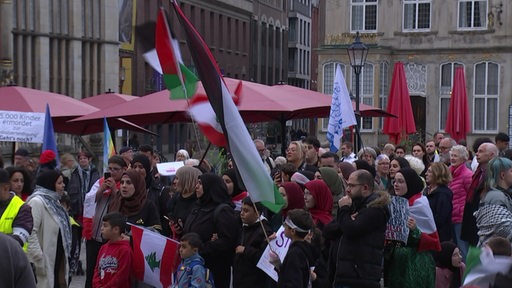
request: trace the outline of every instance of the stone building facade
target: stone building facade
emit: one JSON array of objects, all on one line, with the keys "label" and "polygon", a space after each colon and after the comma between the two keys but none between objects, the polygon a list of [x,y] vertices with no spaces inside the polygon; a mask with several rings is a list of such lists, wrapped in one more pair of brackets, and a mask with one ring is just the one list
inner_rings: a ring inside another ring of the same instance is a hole
[{"label": "stone building facade", "polygon": [[[361,102],[386,109],[394,64],[399,61],[404,63],[418,134],[411,139],[430,139],[435,131],[444,131],[455,70],[459,65],[464,68],[471,125],[467,141],[471,144],[476,137],[485,136],[493,138],[497,132],[509,133],[509,120],[512,114],[512,81],[512,19],[512,2],[497,0],[458,0],[450,1],[428,0],[345,0],[343,1],[325,1],[325,35],[318,52],[319,90],[327,94],[332,93],[335,64],[341,64],[349,91],[355,91],[355,81],[345,48],[354,41],[355,33],[360,32],[362,41],[370,48],[366,64],[361,75]],[[362,130],[364,145],[380,145],[388,141],[388,137],[382,134],[382,119],[363,118]],[[325,135],[325,124],[318,133]]]}]

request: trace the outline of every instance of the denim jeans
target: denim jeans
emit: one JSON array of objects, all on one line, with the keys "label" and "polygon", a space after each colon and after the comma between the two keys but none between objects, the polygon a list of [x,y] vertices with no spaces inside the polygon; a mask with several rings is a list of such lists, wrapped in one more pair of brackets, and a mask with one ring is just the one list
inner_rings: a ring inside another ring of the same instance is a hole
[{"label": "denim jeans", "polygon": [[452,224],[452,230],[454,242],[457,245],[462,255],[464,263],[465,261],[468,250],[468,243],[465,241],[461,239],[461,230],[462,224],[460,223],[454,223],[456,224]]}]

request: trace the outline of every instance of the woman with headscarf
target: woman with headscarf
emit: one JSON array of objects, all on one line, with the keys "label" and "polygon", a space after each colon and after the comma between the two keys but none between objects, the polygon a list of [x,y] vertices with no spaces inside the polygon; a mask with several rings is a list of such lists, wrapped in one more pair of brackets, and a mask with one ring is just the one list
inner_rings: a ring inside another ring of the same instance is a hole
[{"label": "woman with headscarf", "polygon": [[222,177],[226,185],[228,190],[228,194],[231,198],[232,202],[235,206],[235,211],[240,212],[242,204],[242,200],[248,196],[248,193],[242,189],[238,181],[238,178],[236,174],[236,170],[233,168],[225,171]]},{"label": "woman with headscarf", "polygon": [[176,192],[170,200],[169,205],[168,213],[172,237],[174,239],[179,240],[179,239],[183,233],[183,227],[186,220],[197,200],[195,192],[195,187],[202,172],[198,168],[186,166],[182,166],[177,171],[174,180],[176,184]]},{"label": "woman with headscarf", "polygon": [[282,225],[284,220],[287,216],[288,211],[295,209],[304,209],[305,205],[304,196],[304,191],[298,183],[294,182],[283,182],[279,187],[279,192],[284,200],[284,204],[281,210],[281,213],[275,214],[271,219],[270,223],[273,231],[277,232]]},{"label": "woman with headscarf", "polygon": [[190,159],[190,157],[188,151],[184,149],[181,149],[177,151],[175,157],[175,161],[183,161]]},{"label": "woman with headscarf", "polygon": [[409,218],[407,221],[407,227],[410,228],[406,245],[398,241],[392,248],[385,259],[384,266],[384,274],[385,286],[391,288],[399,287],[403,288],[434,287],[435,283],[435,264],[431,252],[440,250],[439,236],[438,236],[433,216],[427,199],[422,193],[424,185],[422,180],[418,174],[412,168],[402,168],[395,174],[394,188],[396,195],[408,199]]},{"label": "woman with headscarf", "polygon": [[170,199],[169,193],[164,192],[164,190],[158,182],[153,180],[155,179],[151,173],[151,165],[148,157],[141,153],[136,153],[133,157],[131,164],[131,169],[135,170],[141,174],[145,181],[145,185],[147,193],[147,199],[153,202],[157,208],[160,216],[160,220],[162,229],[162,234],[166,236],[170,236],[170,229],[168,224],[168,220],[164,216],[168,214],[168,206]]},{"label": "woman with headscarf", "polygon": [[462,261],[462,257],[461,252],[457,246],[452,242],[446,241],[441,243],[441,251],[435,254],[434,256],[436,264],[436,275],[435,288],[458,288],[462,286],[463,282],[462,280],[465,269],[465,265]]},{"label": "woman with headscarf", "polygon": [[325,225],[332,221],[333,198],[330,190],[326,183],[322,180],[317,179],[309,182],[305,184],[304,198],[306,211],[307,209],[312,217],[315,224],[318,228],[322,230]]},{"label": "woman with headscarf", "polygon": [[48,170],[40,173],[37,178],[35,191],[27,200],[27,204],[31,206],[32,210],[33,224],[33,230],[29,237],[27,255],[29,259],[35,266],[35,271],[37,282],[37,287],[53,288],[54,287],[68,287],[69,283],[69,261],[72,239],[69,215],[59,201],[60,197],[65,193],[64,177],[61,173],[55,170]]},{"label": "woman with headscarf", "polygon": [[129,169],[123,174],[121,179],[119,191],[114,195],[114,199],[109,203],[109,212],[119,212],[127,218],[127,222],[137,225],[154,228],[160,231],[161,227],[158,211],[154,203],[148,200],[145,181],[142,175],[133,169]]},{"label": "woman with headscarf", "polygon": [[342,178],[338,173],[337,170],[331,167],[320,167],[318,172],[322,180],[326,183],[330,190],[332,195],[333,201],[333,206],[332,215],[335,216],[337,212],[337,203],[340,198],[345,195],[345,189]]},{"label": "woman with headscarf", "polygon": [[234,213],[233,205],[227,191],[227,187],[221,177],[212,173],[207,173],[199,176],[195,191],[198,199],[186,221],[182,231],[185,233],[193,232],[198,233],[204,246],[199,250],[199,254],[204,258],[206,267],[212,271],[215,286],[219,288],[228,288],[230,285],[232,261],[240,232],[240,227]]},{"label": "woman with headscarf", "polygon": [[393,186],[395,176],[398,171],[403,168],[410,168],[410,164],[409,163],[405,158],[401,157],[393,157],[395,158],[391,159],[389,171],[389,176],[391,185],[389,185],[389,187],[388,191],[390,195],[395,195],[394,188],[394,184]]}]

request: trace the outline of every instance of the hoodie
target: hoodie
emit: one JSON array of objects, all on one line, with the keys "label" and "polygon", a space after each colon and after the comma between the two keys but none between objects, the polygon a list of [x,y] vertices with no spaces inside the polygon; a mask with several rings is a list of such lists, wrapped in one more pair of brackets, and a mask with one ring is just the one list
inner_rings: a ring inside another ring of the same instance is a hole
[{"label": "hoodie", "polygon": [[93,283],[93,287],[101,288],[102,287],[113,287],[124,288],[122,287],[130,288],[130,280],[132,260],[132,250],[129,241],[124,240],[120,240],[114,242],[110,241],[103,245],[99,251],[96,265],[94,270]]}]

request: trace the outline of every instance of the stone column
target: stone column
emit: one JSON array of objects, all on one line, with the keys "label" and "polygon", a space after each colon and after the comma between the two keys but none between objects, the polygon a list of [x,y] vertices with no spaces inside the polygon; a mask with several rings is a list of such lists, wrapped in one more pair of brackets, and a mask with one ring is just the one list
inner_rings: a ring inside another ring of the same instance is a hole
[{"label": "stone column", "polygon": [[7,84],[11,81],[10,77],[13,77],[13,38],[12,34],[13,26],[13,13],[14,13],[12,0],[0,0],[0,66],[0,86]]}]

